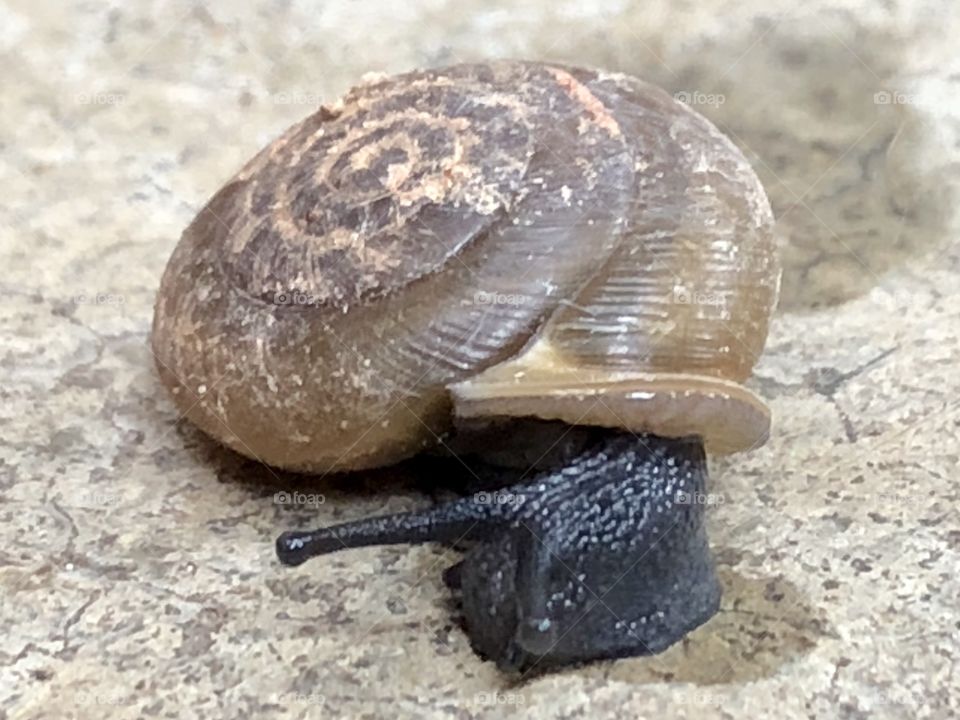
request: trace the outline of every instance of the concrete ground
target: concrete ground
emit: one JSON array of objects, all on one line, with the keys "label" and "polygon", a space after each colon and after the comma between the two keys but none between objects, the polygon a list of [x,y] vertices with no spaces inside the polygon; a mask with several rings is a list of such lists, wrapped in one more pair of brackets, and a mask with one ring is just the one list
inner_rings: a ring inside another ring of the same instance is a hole
[{"label": "concrete ground", "polygon": [[[960,450],[960,238],[955,208],[960,177],[960,11],[945,0],[794,2],[525,2],[417,0],[409,3],[185,0],[112,2],[0,1],[0,338],[0,718],[446,717],[947,718],[960,713],[957,467]],[[492,56],[546,58],[634,73],[685,97],[729,134],[755,164],[778,216],[785,268],[782,301],[752,386],[771,401],[776,422],[769,444],[750,454],[713,462],[714,489],[724,500],[708,509],[725,595],[719,615],[660,657],[601,663],[512,684],[473,654],[454,622],[439,572],[454,556],[440,547],[391,547],[344,553],[291,570],[276,563],[272,542],[278,531],[426,504],[400,470],[361,479],[297,479],[224,451],[181,422],[157,379],[147,342],[155,289],[180,232],[207,198],[269,139],[373,70],[389,72]],[[293,506],[274,494],[296,488],[325,502]]]}]

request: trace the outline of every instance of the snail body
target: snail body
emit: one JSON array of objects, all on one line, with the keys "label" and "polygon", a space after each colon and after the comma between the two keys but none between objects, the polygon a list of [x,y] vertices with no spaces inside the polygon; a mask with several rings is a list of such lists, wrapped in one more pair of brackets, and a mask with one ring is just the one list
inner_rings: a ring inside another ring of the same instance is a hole
[{"label": "snail body", "polygon": [[[702,487],[706,474],[704,449],[725,454],[763,444],[771,417],[762,400],[742,385],[762,349],[780,283],[769,206],[759,182],[742,154],[708,121],[651,85],[627,76],[536,63],[502,62],[458,66],[372,80],[297,124],[252,159],[204,208],[182,236],[164,275],[156,308],[152,343],[161,377],[190,421],[235,450],[274,465],[304,471],[351,471],[394,463],[438,444],[474,439],[470,451],[489,456],[477,428],[515,427],[517,445],[553,429],[560,440],[574,427],[578,444],[561,467],[545,463],[529,476],[506,473],[503,483],[521,502],[509,507],[466,499],[433,510],[281,537],[277,549],[288,564],[351,545],[467,538],[477,542],[450,581],[463,592],[467,630],[479,651],[511,669],[655,651],[712,615],[719,596],[697,506],[652,505],[650,500]],[[606,622],[590,610],[563,642],[578,594],[607,585],[630,632],[600,633]],[[662,544],[676,556],[651,553],[652,532],[673,517],[684,518],[682,542]],[[690,588],[673,613],[669,593],[650,591],[652,581]],[[637,501],[595,516],[620,489]],[[633,557],[635,566],[618,590],[610,577]],[[563,565],[589,578],[568,589]],[[683,555],[690,572],[670,568]]]}]

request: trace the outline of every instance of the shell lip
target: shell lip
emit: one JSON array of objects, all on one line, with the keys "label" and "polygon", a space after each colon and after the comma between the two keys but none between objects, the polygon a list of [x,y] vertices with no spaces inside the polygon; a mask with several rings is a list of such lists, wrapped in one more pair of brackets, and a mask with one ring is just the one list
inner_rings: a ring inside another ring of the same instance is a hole
[{"label": "shell lip", "polygon": [[659,373],[616,370],[553,369],[537,372],[516,371],[512,377],[479,377],[449,386],[457,417],[504,416],[530,416],[567,422],[571,424],[621,428],[637,433],[649,433],[665,437],[701,436],[708,451],[715,454],[728,454],[749,450],[763,445],[769,437],[771,414],[767,405],[759,396],[737,382],[710,376],[682,373]]}]

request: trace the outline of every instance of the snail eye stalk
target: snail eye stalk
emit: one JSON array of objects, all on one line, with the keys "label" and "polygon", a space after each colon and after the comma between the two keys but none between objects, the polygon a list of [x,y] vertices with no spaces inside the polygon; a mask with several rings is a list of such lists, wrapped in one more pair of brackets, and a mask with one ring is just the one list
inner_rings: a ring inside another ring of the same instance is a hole
[{"label": "snail eye stalk", "polygon": [[451,543],[464,539],[474,539],[495,525],[503,522],[505,517],[496,506],[485,504],[473,498],[469,498],[424,510],[370,518],[306,532],[288,532],[281,535],[276,544],[278,558],[286,565],[296,566],[313,557],[352,548],[376,545],[403,544],[414,544],[432,541]]}]

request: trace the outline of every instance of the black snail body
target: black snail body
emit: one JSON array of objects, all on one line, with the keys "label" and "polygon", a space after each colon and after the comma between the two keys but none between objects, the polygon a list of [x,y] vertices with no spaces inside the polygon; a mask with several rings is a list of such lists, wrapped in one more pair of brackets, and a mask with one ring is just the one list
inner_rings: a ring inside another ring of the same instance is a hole
[{"label": "black snail body", "polygon": [[156,310],[153,345],[162,379],[187,417],[226,445],[265,462],[301,471],[348,471],[389,464],[442,444],[501,468],[498,488],[422,511],[281,536],[277,548],[281,561],[293,565],[313,556],[362,545],[435,541],[469,543],[464,559],[444,576],[462,596],[465,626],[476,650],[510,671],[661,651],[717,610],[719,591],[704,531],[705,451],[730,453],[763,444],[770,412],[743,384],[762,349],[779,282],[770,210],[759,182],[740,152],[705,119],[637,78],[542,64],[507,61],[454,67],[373,80],[299,123],[260,153],[215,196],[187,229],[165,273]]},{"label": "black snail body", "polygon": [[445,573],[447,584],[461,593],[465,627],[478,654],[495,660],[504,671],[543,669],[582,661],[659,652],[716,613],[720,596],[703,522],[706,464],[702,443],[696,439],[667,439],[604,430],[567,465],[498,490],[485,491],[424,511],[374,518],[310,532],[287,532],[276,541],[280,561],[293,566],[312,556],[370,544],[475,541],[463,560]]}]

